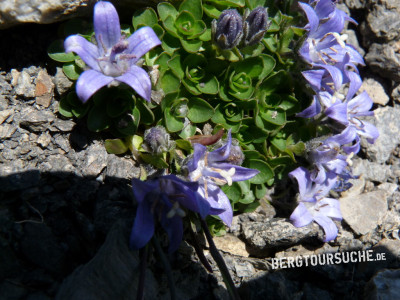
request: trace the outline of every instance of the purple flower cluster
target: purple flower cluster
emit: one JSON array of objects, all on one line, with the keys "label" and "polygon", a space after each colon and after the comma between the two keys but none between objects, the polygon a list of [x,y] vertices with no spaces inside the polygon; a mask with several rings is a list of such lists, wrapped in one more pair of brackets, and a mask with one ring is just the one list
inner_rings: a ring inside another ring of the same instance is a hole
[{"label": "purple flower cluster", "polygon": [[[378,130],[371,124],[359,118],[373,115],[371,109],[373,102],[365,91],[356,96],[362,82],[356,65],[364,65],[363,58],[354,47],[345,42],[346,35],[341,35],[346,21],[357,23],[344,12],[337,8],[333,0],[311,0],[310,4],[298,3],[307,16],[308,23],[305,27],[308,31],[307,37],[299,52],[301,57],[310,65],[312,69],[301,72],[315,93],[311,106],[296,116],[307,118],[321,115],[321,119],[332,119],[338,133],[325,140],[316,142],[312,145],[307,157],[312,166],[311,172],[301,167],[288,174],[299,184],[299,204],[290,217],[295,226],[305,226],[314,220],[323,227],[325,234],[325,241],[334,240],[337,235],[337,229],[331,219],[340,220],[341,216],[338,200],[326,198],[331,189],[335,188],[340,180],[345,180],[349,178],[346,168],[349,163],[349,158],[360,150],[360,137],[364,136],[369,143],[374,143],[379,135]],[[343,90],[347,90],[345,96]]]}]

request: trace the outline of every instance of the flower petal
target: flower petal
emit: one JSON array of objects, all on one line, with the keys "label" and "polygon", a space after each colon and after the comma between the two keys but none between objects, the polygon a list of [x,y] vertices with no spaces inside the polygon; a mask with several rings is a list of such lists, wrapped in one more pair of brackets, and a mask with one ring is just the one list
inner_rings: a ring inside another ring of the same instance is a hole
[{"label": "flower petal", "polygon": [[134,178],[132,180],[132,188],[134,196],[137,202],[139,203],[143,202],[144,199],[146,195],[154,190],[158,187],[158,183],[151,181],[144,181]]},{"label": "flower petal", "polygon": [[79,55],[82,60],[92,69],[97,70],[95,71],[101,72],[100,68],[97,61],[99,54],[97,46],[89,42],[81,36],[77,35],[72,35],[67,38],[64,43],[65,53],[74,52]]},{"label": "flower petal", "polygon": [[355,116],[366,115],[361,113],[367,112],[372,108],[373,102],[366,91],[363,91],[363,92],[349,101],[348,102],[348,109],[351,114]]},{"label": "flower petal", "polygon": [[325,233],[324,243],[335,239],[338,233],[338,229],[334,222],[328,217],[320,215],[315,215],[314,218],[315,222],[317,222],[323,229]]},{"label": "flower petal", "polygon": [[191,173],[191,172],[195,171],[198,167],[198,165],[199,161],[203,159],[207,151],[207,148],[200,144],[196,143],[193,145],[194,151],[193,156],[189,161],[187,164],[188,171]]},{"label": "flower petal", "polygon": [[[242,181],[250,179],[255,176],[259,173],[259,170],[247,168],[227,163],[213,163],[211,167],[223,170],[228,171],[233,168],[234,168],[235,172],[233,176],[232,177],[232,181],[234,182],[238,181]],[[223,178],[222,176],[215,174],[217,178]]]},{"label": "flower petal", "polygon": [[81,101],[85,103],[91,96],[101,88],[111,83],[115,79],[112,77],[106,76],[101,73],[94,70],[87,70],[80,75],[76,84],[76,90],[77,94]]},{"label": "flower petal", "polygon": [[301,227],[305,226],[309,224],[313,221],[313,217],[304,204],[305,203],[299,203],[299,204],[292,213],[290,217],[291,222],[292,222],[295,227]]},{"label": "flower petal", "polygon": [[325,112],[326,116],[335,120],[342,124],[346,125],[349,123],[348,116],[347,111],[348,113],[347,103],[337,103],[339,104],[335,104],[326,109]]},{"label": "flower petal", "polygon": [[[233,213],[232,207],[230,202],[228,198],[220,188],[216,185],[210,181],[207,181],[207,191],[208,197],[205,199],[209,202],[211,207],[210,212],[211,215],[215,215],[219,216],[224,223],[229,227],[230,227],[232,223]],[[204,186],[200,186],[198,191],[205,198],[205,193]]]},{"label": "flower petal", "polygon": [[294,178],[295,178],[298,184],[300,196],[303,198],[307,193],[310,189],[312,184],[311,177],[309,172],[306,168],[302,167],[299,167],[289,173],[289,177],[293,179]]},{"label": "flower petal", "polygon": [[299,2],[300,7],[302,8],[306,15],[309,23],[306,25],[306,29],[310,30],[309,31],[309,36],[311,36],[314,34],[318,27],[319,23],[319,19],[316,13],[313,8],[309,5],[305,3]]},{"label": "flower petal", "polygon": [[116,80],[124,83],[130,86],[144,99],[149,102],[151,101],[151,83],[150,78],[146,71],[136,65],[132,65],[127,72],[120,76],[115,78]]},{"label": "flower petal", "polygon": [[229,129],[227,135],[227,141],[225,145],[209,153],[208,154],[207,161],[208,159],[208,164],[211,164],[213,162],[223,161],[227,159],[229,157],[231,149],[232,138],[231,137],[231,129]]},{"label": "flower petal", "polygon": [[322,198],[318,203],[318,215],[320,214],[337,220],[341,220],[342,219],[342,215],[340,209],[340,203],[338,200],[331,198]]},{"label": "flower petal", "polygon": [[150,240],[154,233],[154,220],[153,215],[151,212],[151,201],[142,201],[138,206],[135,220],[132,229],[130,236],[130,240],[129,244],[132,249],[139,249],[145,246]]},{"label": "flower petal", "polygon": [[183,225],[182,218],[178,216],[177,215],[171,218],[167,218],[165,213],[164,213],[161,222],[161,224],[167,233],[169,240],[169,244],[168,253],[170,254],[176,251],[179,247],[183,237]]},{"label": "flower petal", "polygon": [[152,28],[148,27],[142,27],[133,33],[127,40],[129,44],[127,52],[136,56],[136,58],[132,61],[136,61],[142,56],[153,48],[161,44],[161,42]]},{"label": "flower petal", "polygon": [[104,48],[110,49],[120,40],[121,36],[121,31],[118,13],[115,8],[110,2],[105,1],[101,1],[95,4],[94,11],[94,29],[97,42],[99,46],[99,50],[104,54]]},{"label": "flower petal", "polygon": [[321,112],[321,106],[319,101],[318,100],[317,96],[314,96],[313,99],[312,104],[307,108],[301,112],[295,115],[298,117],[309,118],[313,117],[317,115]]}]

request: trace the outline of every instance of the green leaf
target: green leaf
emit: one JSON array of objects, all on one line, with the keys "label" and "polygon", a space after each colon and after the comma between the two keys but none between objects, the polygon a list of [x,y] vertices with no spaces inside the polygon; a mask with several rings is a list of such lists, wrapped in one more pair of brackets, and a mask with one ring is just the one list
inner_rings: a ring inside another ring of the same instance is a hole
[{"label": "green leaf", "polygon": [[182,80],[184,77],[185,73],[181,63],[181,56],[179,55],[175,55],[175,56],[171,58],[168,62],[168,66],[178,78]]},{"label": "green leaf", "polygon": [[178,139],[179,140],[175,140],[176,144],[177,147],[184,150],[189,152],[189,150],[190,152],[193,148],[191,144],[188,140]]},{"label": "green leaf", "polygon": [[171,108],[170,107],[166,107],[164,111],[164,118],[165,124],[169,132],[177,132],[182,130],[184,126],[184,124],[183,120],[172,115],[170,111]]},{"label": "green leaf", "polygon": [[173,21],[175,20],[178,14],[178,12],[173,5],[167,2],[161,2],[163,3],[159,3],[157,7],[158,15],[159,13],[160,18],[163,22],[170,16],[172,17]]},{"label": "green leaf", "polygon": [[64,48],[64,41],[62,40],[57,40],[52,42],[49,46],[47,50],[49,57],[54,60],[60,62],[73,62],[76,58],[77,57],[74,53],[70,52],[71,53],[65,53]]},{"label": "green leaf", "polygon": [[215,6],[216,5],[211,5],[207,3],[204,3],[203,5],[203,9],[206,14],[211,18],[218,19],[222,11],[218,10]]},{"label": "green leaf", "polygon": [[211,28],[210,30],[209,28],[205,30],[199,37],[200,40],[203,41],[210,41],[211,39]]},{"label": "green leaf", "polygon": [[135,102],[132,95],[129,91],[125,90],[111,89],[113,90],[108,90],[107,97],[108,98],[106,103],[107,109],[107,113],[110,117],[114,118],[120,116],[129,110],[133,107]]},{"label": "green leaf", "polygon": [[265,185],[263,184],[259,185],[256,185],[255,188],[255,195],[257,199],[261,199],[262,198],[266,195],[267,189]]},{"label": "green leaf", "polygon": [[204,82],[201,82],[196,86],[198,90],[205,94],[217,94],[219,89],[219,84],[217,78],[214,76]]},{"label": "green leaf", "polygon": [[94,132],[98,132],[108,128],[111,122],[110,118],[108,117],[106,109],[104,106],[95,104],[91,110],[89,112],[87,121],[87,125],[89,130]]},{"label": "green leaf", "polygon": [[192,125],[193,124],[189,124],[185,126],[184,127],[179,135],[182,139],[186,139],[194,135],[196,131],[196,126]]},{"label": "green leaf", "polygon": [[197,87],[198,85],[189,80],[185,78],[182,81],[182,83],[189,92],[194,95],[200,95],[201,93],[198,89]]},{"label": "green leaf", "polygon": [[159,65],[159,69],[162,73],[163,72],[169,69],[168,61],[171,59],[171,56],[164,52],[160,54],[154,62],[155,65]]},{"label": "green leaf", "polygon": [[136,103],[136,105],[138,109],[140,112],[140,116],[141,124],[150,125],[154,123],[155,119],[155,117],[152,111],[151,111],[143,100],[138,100]]},{"label": "green leaf", "polygon": [[259,201],[255,201],[247,205],[245,204],[239,203],[238,207],[238,211],[239,210],[244,213],[248,213],[252,212],[256,210],[259,205],[260,207],[260,203]]},{"label": "green leaf", "polygon": [[133,17],[132,22],[133,25],[136,31],[138,29],[138,25],[143,24],[150,27],[158,23],[158,18],[156,13],[153,8],[146,8],[146,9]]},{"label": "green leaf", "polygon": [[255,169],[259,170],[261,172],[249,180],[251,182],[249,183],[258,184],[262,184],[267,183],[270,179],[274,177],[274,173],[272,169],[265,161],[257,159],[250,159],[247,164],[246,164],[248,168]]},{"label": "green leaf", "polygon": [[181,47],[181,44],[179,39],[175,37],[168,33],[165,33],[162,40],[162,47],[165,52],[172,56],[173,53]]},{"label": "green leaf", "polygon": [[269,75],[274,69],[276,65],[276,61],[275,60],[272,56],[266,54],[262,54],[258,57],[262,58],[264,67],[262,72],[259,77],[261,79],[262,79]]},{"label": "green leaf", "polygon": [[175,26],[175,20],[170,16],[168,16],[163,22],[164,27],[167,31],[169,33],[173,36],[177,38],[181,38],[180,37]]},{"label": "green leaf", "polygon": [[193,34],[193,28],[195,21],[196,21],[194,16],[188,11],[181,11],[175,21],[175,26],[180,34],[181,34],[185,36],[189,36]]},{"label": "green leaf", "polygon": [[253,191],[249,190],[246,194],[243,195],[239,201],[240,203],[245,204],[249,204],[255,201],[256,199],[254,195]]},{"label": "green leaf", "polygon": [[139,125],[140,121],[140,112],[136,106],[132,111],[132,113],[130,114],[126,114],[122,119],[117,122],[116,127],[119,133],[126,136],[131,136],[135,134]]},{"label": "green leaf", "polygon": [[259,76],[263,71],[263,60],[259,57],[252,57],[238,62],[233,65],[233,67],[236,73],[244,73],[248,76],[252,78],[255,78]]},{"label": "green leaf", "polygon": [[78,79],[80,75],[80,72],[79,68],[74,64],[76,63],[65,63],[62,68],[64,73],[68,78],[72,80],[76,80]]},{"label": "green leaf", "polygon": [[177,91],[180,85],[180,81],[179,78],[177,78],[171,70],[166,70],[161,77],[161,86],[165,94],[171,93]]},{"label": "green leaf", "polygon": [[285,111],[279,109],[273,110],[275,109],[269,109],[271,110],[260,111],[260,114],[262,118],[266,121],[275,125],[284,125],[286,122],[286,115]]},{"label": "green leaf", "polygon": [[140,157],[141,157],[144,162],[152,165],[159,169],[164,169],[168,168],[168,165],[162,157],[153,155],[153,154],[142,153]]},{"label": "green leaf", "polygon": [[188,115],[189,120],[190,120],[195,123],[201,123],[205,122],[210,119],[213,115],[214,114],[214,110],[212,106],[207,102],[204,100],[200,98],[195,97],[190,99],[189,98],[188,106],[189,110]]},{"label": "green leaf", "polygon": [[65,96],[63,97],[62,97],[59,103],[59,105],[58,110],[60,114],[68,118],[69,118],[73,117],[72,108],[72,107],[69,103],[66,96]]},{"label": "green leaf", "polygon": [[190,53],[194,53],[198,52],[202,45],[202,41],[200,40],[181,40],[181,43],[183,47],[185,50],[186,51]]},{"label": "green leaf", "polygon": [[202,18],[203,10],[202,5],[202,1],[200,0],[184,0],[179,7],[179,12],[181,12],[185,10],[191,12],[196,20],[201,20]]},{"label": "green leaf", "polygon": [[231,186],[227,185],[227,184],[222,186],[221,188],[222,190],[231,201],[234,202],[234,203],[239,201],[241,197],[242,193],[240,188],[237,182],[233,182]]},{"label": "green leaf", "polygon": [[259,6],[263,6],[262,7],[266,6],[266,0],[246,0],[246,6],[251,10],[252,10],[257,7]]},{"label": "green leaf", "polygon": [[125,144],[121,139],[106,139],[105,142],[105,147],[108,153],[113,154],[122,154],[128,151],[128,147]]},{"label": "green leaf", "polygon": [[281,92],[286,94],[291,93],[292,89],[292,80],[288,73],[284,70],[280,70],[263,81],[260,85],[258,89],[258,98],[262,99],[274,93],[278,93]]}]

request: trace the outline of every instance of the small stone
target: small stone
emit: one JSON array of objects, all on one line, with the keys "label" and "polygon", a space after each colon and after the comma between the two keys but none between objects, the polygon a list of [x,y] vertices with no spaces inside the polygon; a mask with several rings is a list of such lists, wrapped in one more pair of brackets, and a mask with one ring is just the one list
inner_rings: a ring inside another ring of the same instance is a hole
[{"label": "small stone", "polygon": [[251,277],[255,272],[255,270],[252,264],[248,262],[243,261],[241,262],[235,262],[234,264],[234,268],[237,276],[241,278],[246,277]]},{"label": "small stone", "polygon": [[4,124],[0,125],[0,139],[6,139],[11,137],[17,129],[16,127],[10,124]]},{"label": "small stone", "polygon": [[24,127],[30,131],[37,132],[42,132],[46,130],[49,126],[55,119],[55,115],[51,112],[46,110],[39,111],[34,109],[30,107],[28,107],[21,111],[21,117],[20,126]]},{"label": "small stone", "polygon": [[104,146],[97,141],[90,145],[86,152],[86,154],[83,165],[82,166],[82,170],[86,176],[98,176],[101,172],[107,165],[107,155],[108,155]]},{"label": "small stone", "polygon": [[47,147],[51,141],[51,136],[49,132],[47,131],[43,133],[42,133],[37,140],[36,143],[44,149],[47,148]]},{"label": "small stone", "polygon": [[8,119],[10,115],[12,115],[14,113],[14,109],[6,109],[8,110],[4,110],[0,111],[0,125],[7,119]]},{"label": "small stone", "polygon": [[14,87],[15,93],[20,96],[24,96],[26,98],[31,98],[35,97],[35,86],[36,85],[32,84],[33,79],[28,73],[25,69],[21,72],[19,72],[15,70],[12,73],[13,77],[12,84]]},{"label": "small stone", "polygon": [[393,183],[387,182],[385,182],[376,187],[380,190],[386,191],[387,192],[389,196],[393,195],[396,190],[398,189],[398,185]]},{"label": "small stone", "polygon": [[373,231],[377,226],[381,224],[383,218],[388,211],[387,198],[387,192],[379,190],[359,195],[355,197],[345,197],[340,199],[340,206],[343,218],[344,221],[358,234],[365,235]]},{"label": "small stone", "polygon": [[59,154],[55,154],[48,157],[47,160],[40,165],[39,168],[41,172],[55,172],[59,171],[69,173],[76,174],[77,172],[76,168],[72,165],[68,158],[63,155]]},{"label": "small stone", "polygon": [[400,55],[398,52],[398,47],[395,42],[391,42],[386,44],[373,43],[369,48],[367,55],[365,56],[365,60],[370,69],[385,78],[388,78],[398,83],[400,82],[400,72],[398,71],[400,68]]},{"label": "small stone", "polygon": [[373,101],[375,103],[384,106],[388,103],[390,98],[389,97],[385,92],[384,88],[383,87],[379,82],[372,78],[367,78],[365,79],[364,79],[362,84],[359,90],[359,93],[366,91]]},{"label": "small stone", "polygon": [[400,10],[400,2],[396,0],[381,0],[378,2],[370,1],[371,5],[368,9],[368,14],[366,18],[366,21],[371,31],[375,36],[377,38],[384,39],[387,41],[394,40],[400,36],[400,22],[399,18]]},{"label": "small stone", "polygon": [[365,160],[357,158],[353,160],[353,166],[352,171],[353,175],[357,176],[362,175],[364,178],[366,180],[378,182],[385,182],[392,173],[391,166]]},{"label": "small stone", "polygon": [[54,77],[54,82],[56,90],[59,95],[62,95],[70,89],[73,83],[72,81],[68,79],[64,73],[62,69],[63,68],[57,67],[57,69],[56,73]]},{"label": "small stone", "polygon": [[71,147],[67,138],[62,135],[56,135],[54,139],[54,143],[58,146],[66,153],[68,153],[70,151]]},{"label": "small stone", "polygon": [[349,189],[345,191],[341,192],[341,197],[350,197],[359,195],[363,192],[365,185],[365,179],[363,174],[361,174],[361,176],[357,179],[349,179],[349,181],[352,185],[353,186]]},{"label": "small stone", "polygon": [[67,120],[57,119],[53,122],[52,126],[53,125],[50,129],[52,131],[57,132],[55,131],[67,132],[71,132],[76,124],[73,120]]},{"label": "small stone", "polygon": [[54,88],[54,84],[51,79],[51,77],[47,74],[47,70],[43,69],[39,71],[39,72],[35,82],[36,84],[35,91],[36,103],[45,107],[49,107],[51,103],[53,96]]},{"label": "small stone", "polygon": [[232,234],[227,233],[223,236],[214,238],[214,242],[217,248],[218,249],[225,252],[236,255],[246,257],[250,256],[249,255],[249,254],[246,250],[246,244],[241,240],[237,237]]},{"label": "small stone", "polygon": [[140,175],[140,168],[136,167],[133,161],[122,157],[119,157],[113,154],[109,154],[107,160],[107,165],[106,176],[108,177],[119,178],[127,180],[131,180],[133,178],[138,178]]}]

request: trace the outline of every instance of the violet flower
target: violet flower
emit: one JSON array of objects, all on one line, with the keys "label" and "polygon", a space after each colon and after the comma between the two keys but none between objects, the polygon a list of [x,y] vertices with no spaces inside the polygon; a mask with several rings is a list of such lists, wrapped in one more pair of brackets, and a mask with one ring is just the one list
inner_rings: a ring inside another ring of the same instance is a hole
[{"label": "violet flower", "polygon": [[183,226],[182,219],[185,215],[185,211],[181,207],[186,208],[195,212],[199,213],[202,218],[209,214],[210,206],[196,191],[198,187],[197,183],[183,181],[174,175],[168,175],[153,180],[143,181],[136,179],[132,179],[132,186],[134,195],[138,203],[137,211],[130,237],[130,247],[133,249],[139,249],[143,247],[147,244],[154,234],[155,226],[155,222],[159,222],[167,233],[170,241],[169,252],[171,253],[177,250],[182,239],[183,233]]},{"label": "violet flower", "polygon": [[329,173],[324,183],[320,184],[313,181],[310,174],[307,169],[300,167],[289,173],[289,176],[297,181],[299,188],[299,204],[290,216],[290,219],[295,227],[301,227],[305,226],[314,221],[322,227],[325,233],[324,241],[326,242],[336,238],[338,230],[332,219],[337,220],[342,220],[340,209],[339,201],[335,199],[325,197],[332,188],[336,186],[336,175],[332,173]]},{"label": "violet flower", "polygon": [[79,98],[85,103],[96,91],[103,87],[112,84],[125,83],[134,89],[140,96],[149,101],[151,96],[151,81],[146,71],[136,65],[136,62],[146,53],[154,47],[161,44],[161,43],[154,31],[149,27],[145,27],[141,28],[135,32],[128,38],[122,35],[118,15],[116,10],[110,2],[100,1],[94,6],[94,28],[97,45],[88,42],[84,37],[77,35],[69,36],[65,41],[64,45],[66,53],[73,52],[79,55],[89,68],[80,75],[76,85],[76,91]]},{"label": "violet flower", "polygon": [[230,163],[229,158],[231,154],[232,146],[231,130],[228,131],[228,139],[225,145],[209,153],[206,147],[198,143],[194,144],[194,153],[192,158],[187,164],[187,168],[189,172],[189,177],[191,181],[195,181],[199,183],[198,192],[202,197],[210,203],[210,214],[219,216],[226,225],[231,226],[233,214],[232,207],[228,198],[218,186],[227,184],[231,186],[232,182],[248,180],[258,174],[258,170],[246,168]]}]

